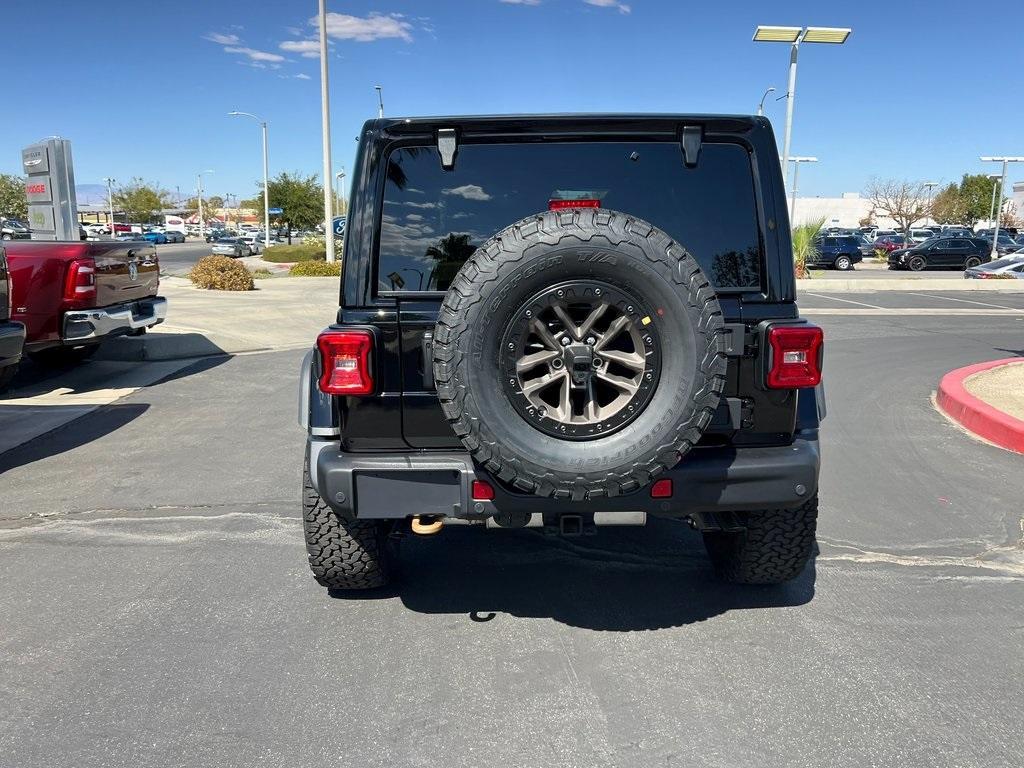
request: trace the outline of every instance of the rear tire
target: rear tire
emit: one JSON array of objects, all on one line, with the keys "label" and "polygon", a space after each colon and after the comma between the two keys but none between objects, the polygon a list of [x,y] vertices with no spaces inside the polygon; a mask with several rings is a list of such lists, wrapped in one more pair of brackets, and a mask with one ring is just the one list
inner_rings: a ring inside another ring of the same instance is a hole
[{"label": "rear tire", "polygon": [[852,267],[852,263],[851,259],[848,255],[842,254],[835,259],[834,265],[837,270],[844,271],[850,270]]},{"label": "rear tire", "polygon": [[968,269],[980,266],[981,260],[977,257],[970,257],[966,260],[964,268]]},{"label": "rear tire", "polygon": [[779,584],[799,576],[812,556],[815,539],[818,499],[816,494],[800,508],[793,510],[767,510],[738,514],[745,527],[745,531],[734,533],[705,533],[703,537],[706,549],[718,575],[725,581],[741,584]]},{"label": "rear tire", "polygon": [[303,466],[302,490],[303,524],[309,564],[316,581],[331,590],[355,590],[370,589],[386,585],[391,579],[393,553],[387,539],[391,521],[369,520],[344,520],[325,503],[312,483],[307,458]]}]

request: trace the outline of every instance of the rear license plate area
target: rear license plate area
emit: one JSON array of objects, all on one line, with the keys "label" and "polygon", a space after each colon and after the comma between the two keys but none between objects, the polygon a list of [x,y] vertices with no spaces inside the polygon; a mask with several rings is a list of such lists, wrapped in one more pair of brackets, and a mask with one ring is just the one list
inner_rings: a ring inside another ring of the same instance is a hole
[{"label": "rear license plate area", "polygon": [[406,517],[416,515],[453,515],[461,512],[462,490],[459,471],[358,471],[355,475],[355,500],[358,517]]}]

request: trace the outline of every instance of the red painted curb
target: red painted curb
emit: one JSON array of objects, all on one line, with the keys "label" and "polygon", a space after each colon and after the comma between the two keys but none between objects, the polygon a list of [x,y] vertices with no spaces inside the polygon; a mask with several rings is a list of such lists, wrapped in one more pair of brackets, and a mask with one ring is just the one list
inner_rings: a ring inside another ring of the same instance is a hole
[{"label": "red painted curb", "polygon": [[939,408],[949,417],[971,432],[1001,447],[1024,454],[1024,422],[990,405],[970,394],[963,385],[964,380],[977,373],[1010,364],[1024,365],[1022,358],[1010,358],[980,363],[951,371],[941,378],[936,398]]}]

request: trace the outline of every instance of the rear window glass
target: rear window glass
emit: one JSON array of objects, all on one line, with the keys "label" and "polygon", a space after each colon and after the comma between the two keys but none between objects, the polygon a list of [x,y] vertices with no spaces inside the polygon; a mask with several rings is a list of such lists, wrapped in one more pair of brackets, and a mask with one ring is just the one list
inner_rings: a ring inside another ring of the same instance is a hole
[{"label": "rear window glass", "polygon": [[759,290],[761,282],[761,259],[751,161],[747,150],[739,145],[704,143],[697,168],[685,168],[679,143],[631,142],[461,145],[452,171],[443,170],[434,146],[398,148],[389,155],[383,204],[378,264],[378,289],[384,291],[446,290],[463,262],[489,237],[514,222],[547,209],[551,199],[598,198],[601,207],[631,213],[664,230],[695,256],[716,288],[727,290]]}]

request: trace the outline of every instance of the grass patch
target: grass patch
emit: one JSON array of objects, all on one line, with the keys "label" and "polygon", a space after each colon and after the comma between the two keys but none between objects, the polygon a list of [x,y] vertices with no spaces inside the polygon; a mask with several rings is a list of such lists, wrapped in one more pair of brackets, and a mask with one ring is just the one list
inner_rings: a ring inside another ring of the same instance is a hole
[{"label": "grass patch", "polygon": [[288,273],[293,276],[328,277],[341,275],[341,262],[328,263],[324,261],[308,261],[295,264]]},{"label": "grass patch", "polygon": [[261,258],[266,261],[278,263],[318,261],[324,262],[327,256],[324,245],[314,245],[296,244],[290,245],[282,244],[271,247],[261,254]]},{"label": "grass patch", "polygon": [[258,269],[254,271],[253,270],[252,275],[253,279],[267,279],[273,277],[273,273],[268,270],[264,269]]}]

